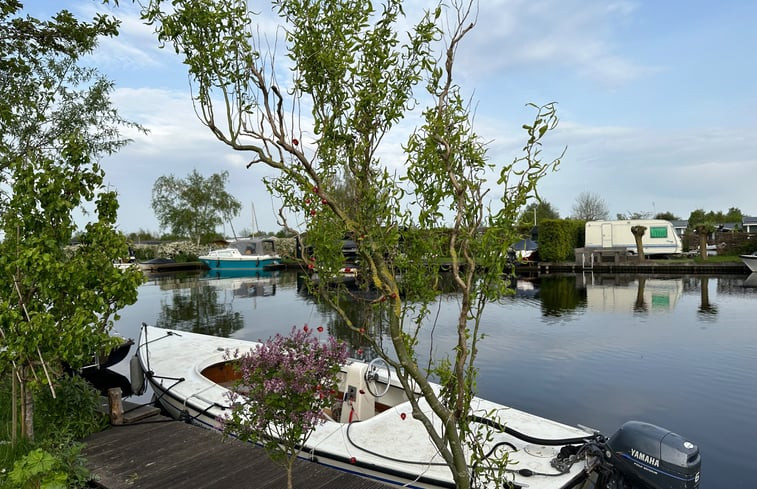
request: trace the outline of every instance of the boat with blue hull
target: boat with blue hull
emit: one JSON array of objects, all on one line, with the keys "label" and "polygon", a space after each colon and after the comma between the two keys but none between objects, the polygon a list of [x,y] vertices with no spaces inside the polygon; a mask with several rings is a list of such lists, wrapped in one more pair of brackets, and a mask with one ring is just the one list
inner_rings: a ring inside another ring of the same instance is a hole
[{"label": "boat with blue hull", "polygon": [[212,270],[270,270],[280,268],[282,264],[281,258],[276,252],[274,238],[252,238],[250,239],[239,239],[229,242],[227,247],[213,250],[197,258]]}]

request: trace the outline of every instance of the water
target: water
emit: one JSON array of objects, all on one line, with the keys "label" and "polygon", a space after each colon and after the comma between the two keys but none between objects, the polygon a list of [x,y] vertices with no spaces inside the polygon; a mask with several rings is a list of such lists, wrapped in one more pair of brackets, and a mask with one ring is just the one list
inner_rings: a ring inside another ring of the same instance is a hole
[{"label": "water", "polygon": [[[478,392],[482,397],[572,425],[583,424],[611,435],[623,422],[633,419],[654,423],[685,436],[699,445],[703,459],[701,488],[757,488],[757,379],[757,288],[748,286],[755,277],[689,277],[659,278],[625,275],[598,275],[586,274],[519,280],[516,295],[488,306],[482,328],[487,337],[480,345]],[[327,309],[315,303],[303,290],[294,273],[286,272],[273,276],[216,280],[194,275],[153,278],[140,288],[138,303],[124,310],[116,328],[122,335],[137,339],[141,321],[160,326],[255,340],[265,339],[276,333],[288,333],[293,326],[322,325],[358,348],[362,346]],[[452,329],[458,298],[445,294],[437,304],[436,324],[426,324],[424,332],[434,331],[433,343],[427,334],[420,342],[421,359],[432,349],[437,353],[451,350],[456,339]],[[366,321],[372,321],[369,310],[354,309]]]}]

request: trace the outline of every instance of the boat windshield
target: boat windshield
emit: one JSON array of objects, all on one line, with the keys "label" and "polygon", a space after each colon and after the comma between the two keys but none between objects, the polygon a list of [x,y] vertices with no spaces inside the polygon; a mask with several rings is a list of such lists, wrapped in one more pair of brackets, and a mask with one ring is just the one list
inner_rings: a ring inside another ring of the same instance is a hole
[{"label": "boat windshield", "polygon": [[275,252],[274,242],[268,238],[264,240],[239,240],[232,243],[232,246],[236,248],[242,255],[255,255],[274,254]]}]

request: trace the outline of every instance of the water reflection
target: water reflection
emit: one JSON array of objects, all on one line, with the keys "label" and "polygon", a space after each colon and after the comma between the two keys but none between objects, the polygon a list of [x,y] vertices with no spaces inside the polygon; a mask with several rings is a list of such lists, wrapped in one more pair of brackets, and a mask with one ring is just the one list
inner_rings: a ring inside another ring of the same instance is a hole
[{"label": "water reflection", "polygon": [[713,316],[717,315],[718,311],[717,305],[711,303],[709,295],[709,277],[702,277],[700,284],[700,304],[697,313],[698,317],[703,320],[713,320]]},{"label": "water reflection", "polygon": [[614,275],[597,275],[591,274],[582,276],[586,292],[588,309],[598,311],[620,313],[630,313],[644,315],[652,313],[669,312],[673,310],[683,295],[684,287],[682,278],[655,278],[622,274]]},{"label": "water reflection", "polygon": [[577,287],[577,276],[567,275],[569,276],[546,276],[540,280],[539,295],[541,302],[542,315],[545,317],[561,317],[586,307],[587,301],[586,289],[581,287]]},{"label": "water reflection", "polygon": [[172,293],[161,298],[160,310],[155,321],[156,326],[227,337],[243,328],[245,324],[244,311],[249,308],[234,303],[237,300],[249,300],[250,309],[255,309],[257,299],[269,297],[275,295],[278,276],[278,272],[249,271],[245,273],[237,271],[225,272],[209,272],[204,275],[195,275],[160,278],[156,279],[161,288]]}]

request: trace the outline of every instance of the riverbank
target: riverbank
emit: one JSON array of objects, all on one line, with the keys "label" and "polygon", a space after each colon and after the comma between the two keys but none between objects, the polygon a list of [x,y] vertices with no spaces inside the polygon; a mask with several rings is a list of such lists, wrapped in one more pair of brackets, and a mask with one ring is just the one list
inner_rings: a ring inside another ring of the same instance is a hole
[{"label": "riverbank", "polygon": [[648,274],[674,274],[685,275],[708,274],[747,275],[751,272],[748,267],[740,262],[720,262],[704,263],[661,260],[656,260],[637,263],[604,263],[585,266],[570,262],[542,262],[516,265],[516,273],[520,275],[559,273],[577,273],[589,271],[597,273],[625,273]]}]

